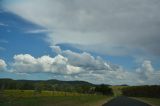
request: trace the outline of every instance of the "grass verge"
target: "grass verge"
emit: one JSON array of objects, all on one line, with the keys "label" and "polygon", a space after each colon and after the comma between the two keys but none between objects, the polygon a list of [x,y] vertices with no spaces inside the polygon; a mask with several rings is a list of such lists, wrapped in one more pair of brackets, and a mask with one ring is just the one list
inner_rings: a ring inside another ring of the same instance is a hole
[{"label": "grass verge", "polygon": [[39,94],[35,94],[35,92],[31,90],[23,90],[25,91],[17,90],[6,90],[1,93],[0,100],[0,106],[101,106],[113,97],[109,97],[100,95],[91,95],[83,94],[64,92],[57,92],[47,91],[43,91]]},{"label": "grass verge", "polygon": [[133,97],[133,99],[136,99],[142,101],[151,105],[152,106],[160,106],[160,98],[154,98],[140,97]]}]

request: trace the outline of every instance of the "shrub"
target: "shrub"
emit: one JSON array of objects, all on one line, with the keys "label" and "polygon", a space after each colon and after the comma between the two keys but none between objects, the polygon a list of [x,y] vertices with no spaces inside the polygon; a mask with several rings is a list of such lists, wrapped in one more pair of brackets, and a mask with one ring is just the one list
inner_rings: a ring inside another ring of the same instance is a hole
[{"label": "shrub", "polygon": [[104,95],[112,95],[113,93],[112,89],[110,88],[109,87],[109,86],[103,84],[98,86],[95,88],[95,91]]}]

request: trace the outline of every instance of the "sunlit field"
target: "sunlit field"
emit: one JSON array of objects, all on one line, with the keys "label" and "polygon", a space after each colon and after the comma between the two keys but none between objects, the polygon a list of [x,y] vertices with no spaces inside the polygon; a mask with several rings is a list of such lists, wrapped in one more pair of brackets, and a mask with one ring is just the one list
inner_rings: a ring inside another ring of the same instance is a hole
[{"label": "sunlit field", "polygon": [[122,89],[128,86],[110,86],[110,88],[112,88],[114,95],[115,96],[121,96],[122,94]]},{"label": "sunlit field", "polygon": [[42,91],[39,93],[38,93],[33,90],[5,90],[2,92],[1,90],[0,99],[0,106],[54,106],[75,106],[73,105],[80,106],[100,106],[112,98],[113,97],[99,95],[87,94],[74,93],[68,92],[46,91]]}]

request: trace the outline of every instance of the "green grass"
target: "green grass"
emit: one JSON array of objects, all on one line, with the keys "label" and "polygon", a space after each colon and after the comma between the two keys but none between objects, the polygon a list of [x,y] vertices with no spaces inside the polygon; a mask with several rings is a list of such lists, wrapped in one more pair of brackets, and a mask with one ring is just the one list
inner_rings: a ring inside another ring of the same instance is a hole
[{"label": "green grass", "polygon": [[160,98],[154,98],[140,97],[135,97],[133,98],[144,102],[149,104],[153,106],[160,106]]},{"label": "green grass", "polygon": [[100,106],[104,103],[111,99],[113,97],[109,97],[100,95],[91,95],[75,93],[63,92],[42,91],[41,93],[37,94],[32,90],[23,90],[25,91],[17,90],[6,90],[0,93],[0,106]]},{"label": "green grass", "polygon": [[54,96],[50,97],[35,97],[25,98],[19,99],[12,101],[5,102],[1,104],[0,105],[3,106],[52,106],[50,105],[59,106],[75,106],[73,105],[78,106],[93,106],[103,100],[107,100],[107,98],[102,96]]},{"label": "green grass", "polygon": [[37,97],[42,96],[72,96],[85,95],[83,94],[71,92],[67,92],[53,91],[41,91],[41,93],[38,93],[33,90],[6,90],[2,92],[4,93],[4,95],[8,97],[17,98],[21,97],[19,98],[24,97],[36,97],[39,96]]}]

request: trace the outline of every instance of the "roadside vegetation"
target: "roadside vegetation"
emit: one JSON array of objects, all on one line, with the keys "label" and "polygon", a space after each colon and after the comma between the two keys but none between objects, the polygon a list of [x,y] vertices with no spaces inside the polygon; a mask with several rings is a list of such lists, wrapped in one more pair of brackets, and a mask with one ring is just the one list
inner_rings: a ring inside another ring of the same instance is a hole
[{"label": "roadside vegetation", "polygon": [[1,91],[0,102],[0,106],[54,106],[75,106],[73,105],[80,106],[100,106],[104,103],[111,99],[113,97],[109,96],[100,95],[86,94],[73,93],[67,92],[54,92],[54,93],[51,91],[42,91],[39,93],[35,93],[35,91],[33,90],[6,90],[2,93]]},{"label": "roadside vegetation", "polygon": [[133,97],[131,98],[136,99],[151,105],[152,106],[160,106],[160,98],[154,98],[140,97]]},{"label": "roadside vegetation", "polygon": [[51,105],[58,106],[100,106],[108,101],[114,97],[121,96],[125,96],[132,97],[132,98],[140,100],[153,105],[154,106],[160,106],[160,86],[157,85],[153,86],[129,86],[125,85],[117,86],[112,86],[101,84],[102,85],[97,85],[82,81],[67,81],[51,80],[43,81],[39,80],[35,81],[29,80],[20,80],[4,79],[0,79],[0,106],[53,106]]},{"label": "roadside vegetation", "polygon": [[100,106],[105,103],[112,98],[113,93],[111,88],[107,85],[101,84],[103,85],[95,85],[87,82],[81,81],[60,81],[56,80],[40,81],[19,80],[4,79],[0,79],[0,106],[54,106]]},{"label": "roadside vegetation", "polygon": [[31,80],[20,80],[4,79],[0,79],[0,89],[1,91],[6,90],[34,90],[35,92],[48,91],[57,91],[75,93],[90,94],[97,94],[108,95],[112,95],[113,93],[111,87],[110,89],[108,85],[101,84],[103,85],[97,85],[93,84],[83,81],[67,81],[51,80],[44,81],[42,80],[35,80],[37,81]]},{"label": "roadside vegetation", "polygon": [[150,86],[141,86],[127,87],[122,89],[122,93],[123,95],[131,97],[138,100],[142,101],[151,105],[152,106],[160,106],[160,86],[158,85],[154,85]]},{"label": "roadside vegetation", "polygon": [[156,85],[152,86],[135,86],[123,88],[122,91],[123,95],[133,97],[147,97],[156,98],[160,98],[160,86]]}]

